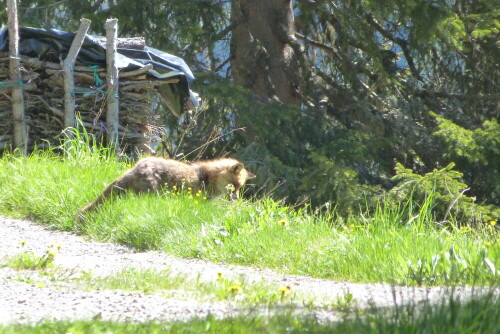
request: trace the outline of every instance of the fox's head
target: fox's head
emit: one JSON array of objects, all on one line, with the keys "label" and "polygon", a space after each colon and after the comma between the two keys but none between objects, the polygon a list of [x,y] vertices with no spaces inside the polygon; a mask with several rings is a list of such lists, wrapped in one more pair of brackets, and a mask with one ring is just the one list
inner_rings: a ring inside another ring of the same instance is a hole
[{"label": "fox's head", "polygon": [[240,190],[245,184],[248,179],[256,178],[256,175],[245,169],[243,164],[237,160],[231,159],[226,159],[227,165],[219,172],[214,185],[214,191],[213,196],[218,196],[229,193],[230,199],[238,199]]},{"label": "fox's head", "polygon": [[231,173],[233,177],[229,185],[234,187],[229,195],[231,199],[238,199],[239,195],[239,191],[245,184],[248,179],[256,178],[256,175],[245,169],[243,164],[239,162],[232,168]]}]

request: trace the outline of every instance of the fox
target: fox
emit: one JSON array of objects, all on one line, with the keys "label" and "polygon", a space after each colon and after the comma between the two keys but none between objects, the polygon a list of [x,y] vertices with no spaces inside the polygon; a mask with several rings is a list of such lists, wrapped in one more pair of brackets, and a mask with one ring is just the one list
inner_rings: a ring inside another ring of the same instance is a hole
[{"label": "fox", "polygon": [[239,199],[239,191],[245,184],[248,179],[256,178],[256,175],[245,169],[244,164],[234,158],[225,158],[187,163],[176,160],[152,156],[140,159],[134,166],[108,185],[98,197],[80,210],[78,214],[79,218],[98,207],[113,194],[121,194],[128,190],[138,194],[143,193],[158,191],[164,188],[180,189],[181,187],[189,188],[193,191],[204,190],[212,198],[219,197],[229,192],[230,200]]}]

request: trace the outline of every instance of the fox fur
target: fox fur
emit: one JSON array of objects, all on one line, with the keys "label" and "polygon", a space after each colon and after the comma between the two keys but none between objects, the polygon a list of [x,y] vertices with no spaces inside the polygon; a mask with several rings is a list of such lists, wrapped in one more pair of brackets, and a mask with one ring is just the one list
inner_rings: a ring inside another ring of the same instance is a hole
[{"label": "fox fur", "polygon": [[[106,187],[102,193],[93,201],[80,210],[79,215],[81,218],[85,213],[95,209],[107,198],[114,194],[119,194],[128,190],[138,193],[157,191],[166,187],[179,189],[182,187],[186,188],[190,187],[193,191],[204,190],[212,197],[217,197],[229,193],[230,199],[238,199],[240,187],[243,187],[247,180],[255,177],[255,175],[244,168],[244,165],[236,159],[228,158],[194,162],[189,164],[175,160],[156,157],[148,157],[139,160],[133,168],[127,171]],[[228,190],[228,184],[232,189]]]}]

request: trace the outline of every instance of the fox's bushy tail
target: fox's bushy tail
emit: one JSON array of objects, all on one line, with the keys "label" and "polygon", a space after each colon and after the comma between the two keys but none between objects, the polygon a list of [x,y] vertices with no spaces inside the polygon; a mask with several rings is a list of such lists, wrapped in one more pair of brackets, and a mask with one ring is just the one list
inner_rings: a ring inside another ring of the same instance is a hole
[{"label": "fox's bushy tail", "polygon": [[103,203],[105,199],[109,198],[112,194],[114,195],[123,193],[127,187],[127,179],[123,176],[114,181],[106,187],[102,193],[93,201],[88,204],[79,211],[78,216],[79,218],[83,218],[87,212],[92,211],[98,207]]}]

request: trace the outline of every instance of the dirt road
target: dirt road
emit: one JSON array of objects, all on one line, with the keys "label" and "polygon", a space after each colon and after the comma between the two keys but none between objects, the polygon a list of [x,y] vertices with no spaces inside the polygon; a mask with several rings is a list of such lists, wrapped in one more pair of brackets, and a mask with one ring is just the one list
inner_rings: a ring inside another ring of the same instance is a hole
[{"label": "dirt road", "polygon": [[[184,275],[188,278],[198,277],[202,281],[214,281],[220,271],[224,276],[246,281],[261,281],[278,286],[288,285],[298,297],[296,301],[298,309],[304,300],[314,301],[315,305],[334,305],[348,294],[352,296],[356,307],[385,306],[413,302],[436,301],[451,294],[452,289],[439,287],[427,288],[396,286],[385,284],[361,284],[333,281],[301,276],[280,274],[270,270],[212,263],[194,259],[179,259],[160,252],[136,252],[120,245],[93,242],[69,233],[52,230],[25,220],[18,220],[0,216],[0,260],[28,250],[42,256],[53,243],[61,246],[53,264],[70,274],[67,279],[52,280],[33,271],[16,271],[10,268],[0,268],[1,287],[0,292],[0,323],[20,323],[35,322],[45,319],[57,320],[66,319],[87,319],[98,318],[106,320],[151,321],[187,320],[193,317],[203,317],[210,314],[220,318],[236,314],[242,308],[233,302],[201,302],[187,298],[174,298],[159,294],[146,294],[116,290],[85,291],[78,288],[70,278],[88,270],[95,276],[106,276],[128,268],[149,268],[163,270],[168,268],[171,273]],[[326,321],[337,320],[335,308],[321,307],[314,311],[314,315]],[[453,291],[456,296],[469,296],[474,292],[474,288],[462,287]]]}]

